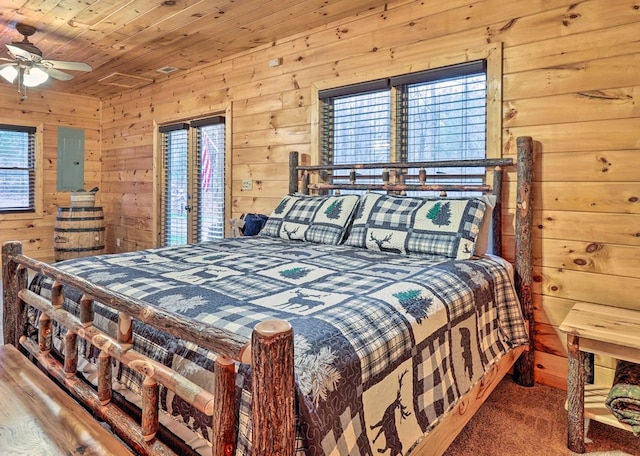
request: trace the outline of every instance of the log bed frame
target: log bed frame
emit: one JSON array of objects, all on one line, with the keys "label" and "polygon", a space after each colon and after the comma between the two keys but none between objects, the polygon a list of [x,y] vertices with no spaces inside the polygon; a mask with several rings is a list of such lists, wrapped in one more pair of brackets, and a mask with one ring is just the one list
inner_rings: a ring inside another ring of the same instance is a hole
[{"label": "log bed frame", "polygon": [[[105,421],[137,454],[176,454],[172,448],[156,437],[159,427],[158,392],[160,383],[212,419],[212,455],[217,456],[233,454],[235,446],[234,435],[235,381],[234,362],[251,363],[253,371],[252,394],[257,400],[252,400],[252,453],[258,456],[293,455],[295,443],[295,398],[293,347],[293,331],[287,322],[279,320],[264,321],[256,325],[250,343],[228,331],[178,316],[142,301],[122,295],[23,255],[21,242],[4,242],[2,249],[4,343],[14,345],[40,364],[51,376],[100,420]],[[533,386],[532,245],[531,241],[533,144],[531,137],[518,137],[517,142],[517,160],[507,159],[389,164],[375,165],[382,169],[383,185],[357,184],[354,169],[375,168],[371,165],[299,166],[297,153],[293,152],[290,159],[290,192],[297,192],[301,179],[303,192],[350,188],[386,190],[390,192],[419,191],[471,191],[492,192],[498,196],[493,216],[495,252],[501,252],[501,196],[503,168],[517,166],[517,202],[515,226],[515,272],[516,288],[528,327],[530,344],[507,353],[456,406],[412,451],[412,455],[441,455],[511,367],[515,381],[522,385]],[[171,369],[133,350],[132,319],[138,320],[219,354],[214,367],[214,392],[205,391]],[[420,167],[427,169],[445,166],[480,166],[493,170],[493,185],[464,186],[426,184],[426,171],[421,169],[417,184],[405,183],[402,172],[392,171]],[[144,376],[140,419],[136,421],[125,411],[124,399],[111,391],[111,361],[112,357]],[[99,349],[97,391],[76,375],[78,360],[78,336],[90,342]],[[93,326],[93,304],[95,300],[118,311],[118,336],[114,339]],[[51,300],[45,299],[28,290],[28,270],[43,273],[54,280]],[[64,340],[66,358],[61,361],[51,355],[51,329],[52,319],[70,329]],[[310,172],[350,169],[349,184],[333,183],[311,183]],[[71,286],[83,292],[78,318],[63,310],[63,285]],[[43,311],[38,323],[38,343],[27,337],[26,305]],[[389,168],[398,178],[389,179]]]}]

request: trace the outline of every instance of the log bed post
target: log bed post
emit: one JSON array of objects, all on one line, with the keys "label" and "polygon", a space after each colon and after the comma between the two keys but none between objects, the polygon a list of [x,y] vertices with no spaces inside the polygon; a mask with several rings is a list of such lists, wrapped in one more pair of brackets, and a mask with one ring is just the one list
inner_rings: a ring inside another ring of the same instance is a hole
[{"label": "log bed post", "polygon": [[235,377],[235,368],[233,360],[229,356],[217,355],[214,366],[214,400],[217,406],[213,408],[212,425],[212,456],[229,456],[235,453]]},{"label": "log bed post", "polygon": [[68,378],[71,378],[75,376],[77,370],[78,360],[78,356],[77,333],[68,330],[65,336],[64,341],[65,346],[64,359],[64,371]]},{"label": "log bed post", "polygon": [[124,312],[119,312],[118,317],[118,334],[117,339],[121,346],[124,351],[129,350],[133,345],[133,323],[131,317]]},{"label": "log bed post", "polygon": [[496,201],[495,206],[492,212],[492,223],[493,231],[491,234],[493,237],[493,252],[496,254],[504,257],[504,253],[502,250],[502,195],[503,171],[502,167],[496,167],[493,176],[493,192],[496,197]]},{"label": "log bed post", "polygon": [[[570,334],[567,339],[568,361],[568,365],[569,372],[574,372],[576,375],[568,375],[568,380],[567,399],[568,403],[567,408],[569,410],[568,417],[568,431],[567,444],[568,448],[577,453],[585,453],[584,433],[585,429],[584,410],[584,397],[585,357],[579,348],[579,336],[575,334]],[[576,414],[570,412],[578,410]]]},{"label": "log bed post", "polygon": [[532,284],[533,280],[533,265],[532,245],[533,195],[531,187],[533,175],[533,141],[531,137],[517,137],[517,175],[518,179],[516,220],[515,229],[515,285],[521,304],[524,318],[528,327],[529,347],[514,364],[514,380],[519,384],[525,386],[534,386],[534,325]]},{"label": "log bed post", "polygon": [[255,327],[252,336],[251,354],[252,362],[252,455],[257,456],[293,456],[295,452],[295,399],[293,343],[293,330],[288,322],[281,320],[269,320],[258,323]]},{"label": "log bed post", "polygon": [[79,318],[82,324],[85,328],[93,325],[94,313],[93,303],[93,299],[92,299],[86,295],[83,295],[80,301]]},{"label": "log bed post", "polygon": [[289,155],[289,194],[295,193],[299,191],[298,176],[299,154],[295,151],[291,151]]},{"label": "log bed post", "polygon": [[155,437],[159,427],[159,385],[153,378],[147,375],[143,382],[141,394],[142,398],[141,432],[145,441],[149,442]]},{"label": "log bed post", "polygon": [[51,349],[52,339],[51,334],[52,324],[51,319],[45,312],[39,315],[37,326],[38,326],[38,343],[40,351],[45,354],[49,353]]},{"label": "log bed post", "polygon": [[64,301],[63,284],[58,281],[54,281],[51,290],[51,301],[52,305],[55,309],[59,309],[63,307]]},{"label": "log bed post", "polygon": [[18,291],[23,288],[26,288],[28,280],[28,274],[26,269],[18,266],[18,264],[10,259],[11,257],[22,254],[22,244],[18,241],[4,242],[2,249],[3,289],[3,320],[4,344],[11,344],[18,347],[19,339],[24,329],[24,315],[25,305],[21,301],[18,295]]}]

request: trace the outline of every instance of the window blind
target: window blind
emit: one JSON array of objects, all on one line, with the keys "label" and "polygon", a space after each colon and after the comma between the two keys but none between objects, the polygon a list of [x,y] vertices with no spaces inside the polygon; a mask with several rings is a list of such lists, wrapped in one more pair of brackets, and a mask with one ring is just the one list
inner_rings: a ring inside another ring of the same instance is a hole
[{"label": "window blind", "polygon": [[0,124],[0,213],[19,212],[30,212],[35,211],[35,177],[36,173],[35,152],[35,144],[36,128],[34,127]]},{"label": "window blind", "polygon": [[[390,157],[391,127],[391,112],[390,93],[387,89],[336,97],[325,100],[323,114],[321,122],[321,146],[325,164],[369,163],[389,161]],[[335,170],[332,175],[338,178],[348,176],[349,170]],[[371,174],[374,170],[359,170],[359,176],[365,176]],[[365,183],[366,179],[358,182]]]},{"label": "window blind", "polygon": [[188,213],[190,209],[190,198],[188,189],[186,185],[188,181],[188,124],[175,124],[173,125],[160,127],[159,130],[162,134],[163,170],[163,180],[164,188],[162,202],[162,237],[163,245],[179,245],[188,243]]},{"label": "window blind", "polygon": [[[400,154],[406,162],[454,159],[477,159],[486,157],[486,73],[480,73],[418,83],[402,86],[398,98],[398,110],[405,119],[404,128],[398,132]],[[484,168],[440,168],[429,176],[428,183],[451,183],[481,184],[484,176]],[[409,169],[408,175],[417,175],[418,169]]]},{"label": "window blind", "polygon": [[[321,162],[328,164],[363,163],[393,161],[417,161],[482,158],[486,157],[486,60],[480,60],[456,65],[320,91],[321,111],[320,141]],[[481,179],[474,170],[461,177],[462,170],[440,169],[430,175],[430,182],[452,179],[469,183]],[[417,176],[417,170],[407,170],[407,179]],[[345,176],[347,172],[336,172],[336,176]],[[359,175],[365,175],[364,170],[359,170]],[[367,182],[359,178],[357,182]]]},{"label": "window blind", "polygon": [[225,214],[225,131],[224,117],[216,117],[192,121],[190,126],[195,127],[196,137],[195,171],[194,176],[197,197],[194,203],[197,207],[197,223],[193,224],[193,238],[199,242],[224,238]]}]

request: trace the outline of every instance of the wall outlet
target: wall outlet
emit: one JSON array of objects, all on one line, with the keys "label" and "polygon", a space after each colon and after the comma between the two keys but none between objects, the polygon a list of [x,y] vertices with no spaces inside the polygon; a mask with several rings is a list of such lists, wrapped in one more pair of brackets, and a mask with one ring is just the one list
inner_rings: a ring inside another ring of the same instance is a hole
[{"label": "wall outlet", "polygon": [[253,183],[252,179],[242,179],[241,190],[244,191],[249,191],[253,189]]},{"label": "wall outlet", "polygon": [[121,240],[122,239],[118,238],[116,240],[116,246],[119,247],[121,246]]}]

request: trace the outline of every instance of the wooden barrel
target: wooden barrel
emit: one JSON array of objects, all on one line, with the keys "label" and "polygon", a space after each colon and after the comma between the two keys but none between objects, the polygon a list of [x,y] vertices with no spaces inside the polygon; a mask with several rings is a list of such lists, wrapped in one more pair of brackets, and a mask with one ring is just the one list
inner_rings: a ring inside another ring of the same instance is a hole
[{"label": "wooden barrel", "polygon": [[70,196],[71,207],[95,207],[95,192],[72,192]]},{"label": "wooden barrel", "polygon": [[74,258],[90,256],[104,253],[105,245],[105,223],[102,207],[64,207],[58,209],[54,232],[54,256],[56,261]]}]

